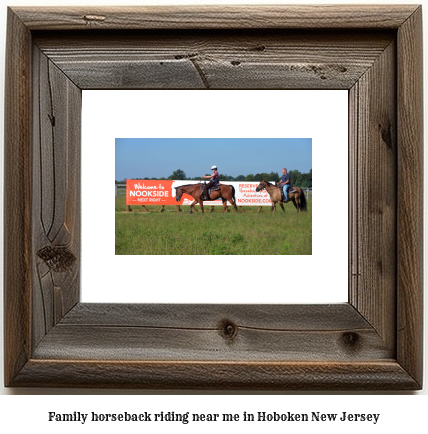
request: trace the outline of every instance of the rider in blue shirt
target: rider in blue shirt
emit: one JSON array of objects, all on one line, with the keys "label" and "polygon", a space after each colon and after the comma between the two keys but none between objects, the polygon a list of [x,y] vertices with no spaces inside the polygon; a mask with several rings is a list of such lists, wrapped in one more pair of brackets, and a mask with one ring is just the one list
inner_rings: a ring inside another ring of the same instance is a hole
[{"label": "rider in blue shirt", "polygon": [[288,190],[290,186],[290,176],[291,175],[287,174],[287,170],[288,169],[284,168],[282,170],[283,176],[282,174],[281,181],[276,185],[284,187],[283,188],[283,190],[285,198],[285,202],[288,202]]}]

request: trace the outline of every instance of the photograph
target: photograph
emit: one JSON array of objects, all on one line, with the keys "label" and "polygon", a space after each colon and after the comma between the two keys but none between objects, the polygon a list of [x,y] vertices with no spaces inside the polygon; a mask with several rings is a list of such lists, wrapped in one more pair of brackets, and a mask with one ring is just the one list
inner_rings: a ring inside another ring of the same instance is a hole
[{"label": "photograph", "polygon": [[[115,255],[312,255],[312,139],[266,138],[184,138],[176,139],[115,138]],[[216,165],[209,164],[213,160],[218,160]]]}]

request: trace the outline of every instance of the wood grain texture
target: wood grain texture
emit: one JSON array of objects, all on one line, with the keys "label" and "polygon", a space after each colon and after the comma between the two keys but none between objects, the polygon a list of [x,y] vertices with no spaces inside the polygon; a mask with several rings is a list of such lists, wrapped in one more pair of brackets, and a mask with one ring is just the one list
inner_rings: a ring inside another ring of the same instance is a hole
[{"label": "wood grain texture", "polygon": [[[421,11],[417,6],[385,6],[202,8],[16,8],[9,10],[6,88],[5,175],[5,245],[5,382],[7,386],[80,386],[84,387],[326,389],[419,389],[422,384],[422,98]],[[103,305],[79,304],[80,212],[80,91],[85,88],[267,88],[349,88],[350,168],[349,303],[337,305],[272,306],[242,305]],[[372,34],[354,30],[373,28]],[[378,199],[369,203],[367,194]]]},{"label": "wood grain texture", "polygon": [[114,305],[79,304],[55,327],[38,346],[33,354],[33,358],[44,359],[102,360],[193,361],[285,361],[342,361],[351,362],[394,358],[394,352],[387,348],[379,335],[350,304],[332,305],[291,305],[287,306],[269,305]]},{"label": "wood grain texture", "polygon": [[33,224],[32,228],[34,256],[33,261],[34,282],[33,299],[33,309],[44,314],[33,317],[33,346],[37,345],[40,340],[79,300],[80,276],[78,258],[80,254],[80,153],[81,91],[44,55],[34,46],[33,55],[33,93],[34,97],[33,118],[33,189],[32,202]]},{"label": "wood grain texture", "polygon": [[399,305],[397,324],[397,358],[402,365],[418,382],[422,384],[423,356],[422,340],[423,320],[423,185],[423,80],[422,49],[422,8],[420,7],[400,28],[398,34],[398,44],[399,50],[397,71],[398,77],[397,97],[398,101],[398,138],[400,145],[398,152],[398,189],[401,199],[398,203],[398,256],[397,260],[398,272],[397,300]]},{"label": "wood grain texture", "polygon": [[395,348],[396,308],[395,296],[396,288],[397,256],[396,221],[397,187],[397,134],[395,98],[396,86],[395,63],[396,52],[395,43],[391,42],[374,64],[358,81],[350,93],[351,109],[349,115],[354,133],[350,138],[350,163],[351,203],[350,214],[351,276],[350,301],[377,331],[384,341],[391,349]]},{"label": "wood grain texture", "polygon": [[35,43],[76,85],[83,89],[115,88],[122,89],[327,89],[349,89],[372,65],[394,38],[394,34],[388,30],[383,33],[355,32],[286,31],[243,33],[239,31],[222,31],[149,32],[134,34],[124,33],[118,38],[117,31],[114,35],[107,33],[98,39],[83,31],[80,38],[63,37],[56,32],[35,38]]},{"label": "wood grain texture", "polygon": [[5,106],[4,203],[4,289],[4,310],[5,331],[4,350],[5,354],[4,373],[6,385],[12,380],[30,357],[31,334],[30,329],[31,295],[31,280],[30,263],[32,254],[30,230],[31,226],[31,181],[30,168],[31,154],[28,146],[31,136],[31,107],[30,103],[31,87],[31,45],[30,32],[13,13],[9,11],[7,29],[7,46],[15,46],[14,51],[6,50]]},{"label": "wood grain texture", "polygon": [[95,29],[189,29],[222,28],[255,29],[266,28],[270,29],[285,28],[298,29],[356,28],[397,29],[418,7],[414,5],[286,5],[265,6],[249,5],[242,6],[209,5],[205,6],[115,7],[51,7],[37,9],[28,7],[14,7],[13,10],[27,27],[33,30]]},{"label": "wood grain texture", "polygon": [[327,362],[313,363],[303,362],[299,363],[275,362],[182,362],[113,362],[97,360],[91,362],[72,360],[63,361],[55,360],[30,360],[15,379],[15,386],[62,387],[81,387],[167,389],[175,388],[184,389],[199,389],[204,388],[230,390],[254,389],[261,390],[391,390],[397,389],[410,390],[419,387],[403,368],[396,362],[390,361],[359,363],[331,363]]},{"label": "wood grain texture", "polygon": [[61,322],[65,325],[112,326],[160,327],[171,328],[184,328],[217,330],[222,323],[227,320],[241,326],[251,327],[255,329],[290,330],[348,331],[352,329],[368,329],[372,328],[358,312],[357,310],[347,303],[327,305],[276,305],[264,304],[260,305],[192,304],[124,304],[78,303]]}]

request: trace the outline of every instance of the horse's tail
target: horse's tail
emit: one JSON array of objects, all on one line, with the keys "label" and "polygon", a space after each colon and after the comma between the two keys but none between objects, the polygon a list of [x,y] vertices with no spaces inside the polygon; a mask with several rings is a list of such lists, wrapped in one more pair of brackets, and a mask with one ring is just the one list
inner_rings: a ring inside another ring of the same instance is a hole
[{"label": "horse's tail", "polygon": [[233,185],[230,185],[230,186],[232,190],[232,198],[235,204],[236,204],[235,193],[235,189]]},{"label": "horse's tail", "polygon": [[307,205],[305,193],[301,187],[300,189],[301,193],[300,200],[300,210],[305,211],[307,211]]}]

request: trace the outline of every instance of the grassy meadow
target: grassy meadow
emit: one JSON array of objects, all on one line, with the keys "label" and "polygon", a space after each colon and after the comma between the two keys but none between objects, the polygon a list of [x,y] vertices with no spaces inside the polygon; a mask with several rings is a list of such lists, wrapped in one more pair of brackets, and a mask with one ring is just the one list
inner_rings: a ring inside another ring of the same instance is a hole
[{"label": "grassy meadow", "polygon": [[222,207],[215,207],[213,212],[208,212],[211,207],[206,206],[204,215],[197,205],[198,212],[189,213],[190,206],[182,206],[180,212],[173,206],[166,206],[162,213],[159,206],[147,206],[148,213],[140,206],[132,206],[132,212],[126,212],[125,196],[116,198],[115,209],[115,255],[312,255],[312,201],[308,199],[308,212],[297,213],[292,203],[284,204],[285,214],[278,204],[276,213],[270,213],[270,207],[262,207],[263,212],[257,213],[258,207],[244,207],[245,213],[238,207],[239,212],[235,213],[233,207],[229,207],[230,212],[222,214]]}]

